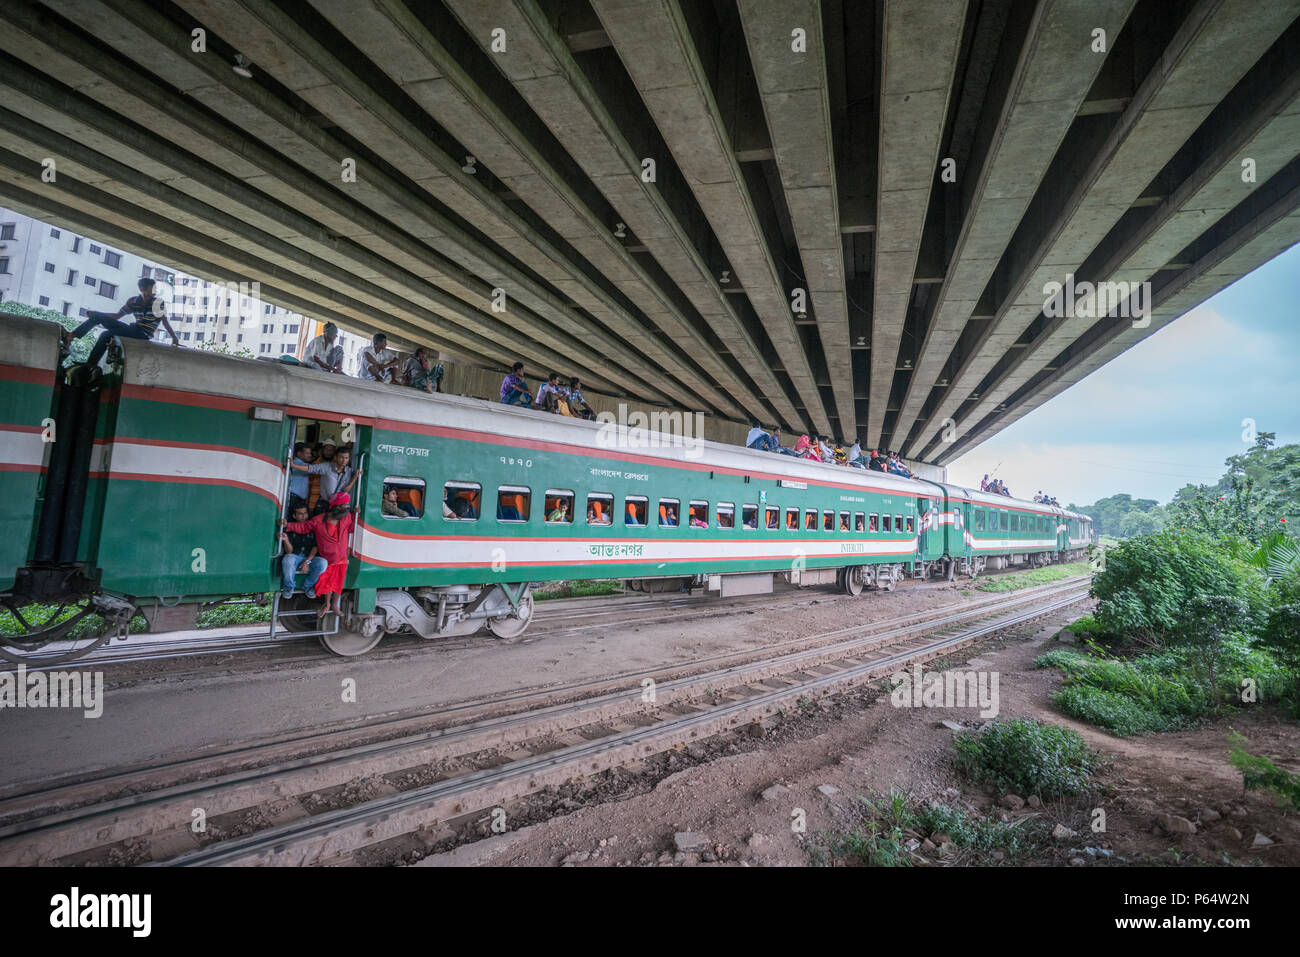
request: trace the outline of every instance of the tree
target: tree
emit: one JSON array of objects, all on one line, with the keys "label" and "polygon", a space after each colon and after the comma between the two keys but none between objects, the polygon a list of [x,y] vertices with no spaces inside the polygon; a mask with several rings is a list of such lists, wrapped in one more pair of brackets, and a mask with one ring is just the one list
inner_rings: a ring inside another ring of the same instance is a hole
[{"label": "tree", "polygon": [[1234,633],[1251,633],[1258,625],[1258,610],[1236,595],[1194,595],[1185,607],[1185,614],[1172,633],[1172,644],[1189,647],[1200,661],[1210,687],[1212,701],[1217,705],[1219,701],[1217,682],[1224,641]]}]

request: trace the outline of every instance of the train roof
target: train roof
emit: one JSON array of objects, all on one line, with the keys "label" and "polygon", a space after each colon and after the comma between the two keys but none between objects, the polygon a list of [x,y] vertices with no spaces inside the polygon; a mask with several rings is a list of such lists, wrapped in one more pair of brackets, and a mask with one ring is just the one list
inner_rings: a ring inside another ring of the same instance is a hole
[{"label": "train roof", "polygon": [[[122,339],[125,362],[123,385],[243,398],[254,404],[316,410],[364,422],[374,420],[463,429],[511,438],[564,443],[591,449],[614,460],[681,462],[751,474],[766,473],[796,481],[808,481],[919,495],[935,495],[934,482],[816,462],[692,437],[686,440],[658,431],[555,415],[470,397],[435,394],[314,370],[302,365],[238,357],[145,341]],[[665,412],[682,418],[690,414]]]},{"label": "train roof", "polygon": [[1004,508],[1010,504],[1032,511],[1044,511],[1071,517],[1090,520],[1090,516],[1068,510],[1063,507],[1025,500],[1014,497],[985,492],[951,483],[937,483],[943,486],[950,496],[959,496],[981,504]]}]

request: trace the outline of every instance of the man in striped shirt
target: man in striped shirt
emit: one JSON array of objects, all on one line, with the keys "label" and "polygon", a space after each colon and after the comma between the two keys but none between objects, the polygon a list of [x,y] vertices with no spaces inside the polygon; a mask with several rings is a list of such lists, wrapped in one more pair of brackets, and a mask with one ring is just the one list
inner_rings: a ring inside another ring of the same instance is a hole
[{"label": "man in striped shirt", "polygon": [[[159,322],[171,337],[173,346],[179,346],[179,339],[168,322],[163,301],[154,296],[155,280],[146,277],[139,280],[140,294],[131,298],[115,313],[89,311],[87,320],[72,330],[63,332],[64,344],[70,346],[73,341],[97,326],[102,326],[104,330],[86,360],[87,368],[96,366],[114,337],[143,339],[147,340],[153,338]],[[120,318],[128,312],[134,317],[134,324],[123,323]]]}]

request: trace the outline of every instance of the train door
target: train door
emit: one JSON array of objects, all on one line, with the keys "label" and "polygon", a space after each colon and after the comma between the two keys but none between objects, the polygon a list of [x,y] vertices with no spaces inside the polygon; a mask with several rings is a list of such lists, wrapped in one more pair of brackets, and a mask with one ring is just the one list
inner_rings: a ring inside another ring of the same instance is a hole
[{"label": "train door", "polygon": [[919,530],[918,553],[922,561],[934,561],[942,558],[945,553],[945,529],[942,519],[944,500],[937,495],[928,498],[918,499],[918,513],[917,526]]}]

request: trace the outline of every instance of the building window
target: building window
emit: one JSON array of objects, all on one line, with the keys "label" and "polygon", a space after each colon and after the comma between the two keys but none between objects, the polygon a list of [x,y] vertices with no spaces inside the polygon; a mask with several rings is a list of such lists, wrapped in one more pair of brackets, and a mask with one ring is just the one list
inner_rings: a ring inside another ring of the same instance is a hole
[{"label": "building window", "polygon": [[91,242],[88,247],[89,253],[94,255],[98,255],[102,252],[102,248],[98,245]]},{"label": "building window", "polygon": [[101,282],[100,285],[99,294],[105,297],[112,299],[116,298],[117,292],[117,285],[106,282]]},{"label": "building window", "polygon": [[70,248],[72,253],[79,253],[81,246],[81,237],[73,237]]},{"label": "building window", "polygon": [[0,257],[0,274],[7,274],[9,271],[9,257]]},{"label": "building window", "polygon": [[65,301],[62,307],[62,313],[64,316],[68,316],[73,303]]},{"label": "building window", "polygon": [[40,296],[38,301],[40,306],[44,307],[48,307],[49,303],[49,296]]},{"label": "building window", "polygon": [[56,228],[51,228],[50,233],[51,238],[60,238],[61,234],[60,230]]},{"label": "building window", "polygon": [[78,310],[78,315],[83,318],[87,317],[87,310],[83,307]]},{"label": "building window", "polygon": [[89,286],[98,286],[98,281],[92,277],[86,275],[83,279],[83,284]]},{"label": "building window", "polygon": [[46,262],[44,265],[44,270],[48,273],[54,274],[56,270],[56,267],[54,263],[50,262]]},{"label": "building window", "polygon": [[16,224],[4,224],[0,226],[0,240],[14,240]]},{"label": "building window", "polygon": [[67,274],[66,283],[68,285],[74,285],[79,274],[77,270],[73,270],[69,269]]},{"label": "building window", "polygon": [[120,268],[121,256],[120,254],[112,251],[106,251],[104,255],[103,261],[105,265],[111,268]]},{"label": "building window", "polygon": [[281,349],[282,354],[290,354],[294,352],[296,348],[294,344],[284,344]]},{"label": "building window", "polygon": [[288,334],[297,334],[299,330],[299,325],[295,323],[296,324],[289,325],[286,330]]}]

